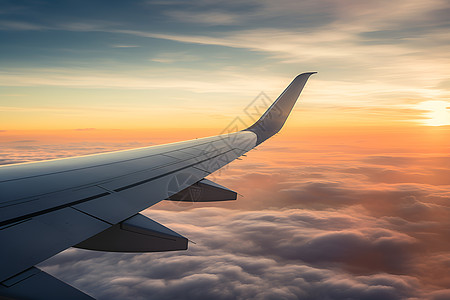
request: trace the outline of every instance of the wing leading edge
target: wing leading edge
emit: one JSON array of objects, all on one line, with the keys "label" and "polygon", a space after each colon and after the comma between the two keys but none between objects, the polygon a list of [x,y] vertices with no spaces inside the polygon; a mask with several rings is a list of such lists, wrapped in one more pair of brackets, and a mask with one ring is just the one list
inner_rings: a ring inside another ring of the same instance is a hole
[{"label": "wing leading edge", "polygon": [[[33,163],[0,166],[0,240],[3,244],[0,248],[0,298],[13,299],[56,299],[48,287],[53,285],[61,291],[56,297],[61,298],[62,293],[80,298],[82,293],[33,266],[66,249],[74,246],[105,251],[137,252],[165,251],[187,249],[187,239],[156,222],[138,213],[164,199],[191,201],[219,201],[236,199],[235,192],[209,181],[204,178],[252,149],[278,132],[284,124],[308,79],[314,72],[298,75],[255,124],[239,132],[182,142],[123,151]],[[31,287],[36,287],[31,295],[23,292]]]}]

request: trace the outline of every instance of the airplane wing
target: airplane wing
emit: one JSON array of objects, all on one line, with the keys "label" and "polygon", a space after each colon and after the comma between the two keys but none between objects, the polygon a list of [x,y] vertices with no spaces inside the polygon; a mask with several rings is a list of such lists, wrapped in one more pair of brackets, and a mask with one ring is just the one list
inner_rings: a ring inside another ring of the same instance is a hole
[{"label": "airplane wing", "polygon": [[108,153],[30,163],[0,166],[0,299],[91,299],[91,297],[35,267],[35,265],[70,247],[117,252],[146,252],[183,250],[187,249],[188,240],[179,234],[138,213],[164,199],[182,201],[216,201],[236,199],[236,193],[204,178],[242,155],[278,132],[284,124],[307,80],[313,73],[303,73],[295,78],[291,83],[255,124],[242,131],[211,137],[169,144]]}]

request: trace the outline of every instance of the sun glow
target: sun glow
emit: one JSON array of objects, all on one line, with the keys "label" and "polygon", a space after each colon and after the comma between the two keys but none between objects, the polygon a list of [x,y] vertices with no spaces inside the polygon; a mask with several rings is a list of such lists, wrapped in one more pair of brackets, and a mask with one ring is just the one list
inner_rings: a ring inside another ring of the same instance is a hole
[{"label": "sun glow", "polygon": [[436,101],[427,101],[420,103],[417,107],[418,109],[427,111],[425,114],[426,118],[422,121],[425,125],[432,126],[439,126],[450,125],[450,103],[445,101]]}]

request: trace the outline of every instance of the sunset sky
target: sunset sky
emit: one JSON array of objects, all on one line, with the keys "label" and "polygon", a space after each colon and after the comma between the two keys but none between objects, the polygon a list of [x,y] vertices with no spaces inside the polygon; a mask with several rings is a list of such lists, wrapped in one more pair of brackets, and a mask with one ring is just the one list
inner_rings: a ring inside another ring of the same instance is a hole
[{"label": "sunset sky", "polygon": [[41,268],[100,299],[372,299],[450,299],[450,221],[450,1],[441,0],[358,1],[354,0],[280,1],[32,1],[0,1],[0,165],[131,148],[214,135],[234,126],[239,130],[249,125],[262,108],[275,99],[297,74],[315,70],[282,132],[211,178],[245,196],[232,203],[183,205],[164,201],[144,213],[196,242],[185,252],[153,254],[113,254],[70,249],[43,263]]}]

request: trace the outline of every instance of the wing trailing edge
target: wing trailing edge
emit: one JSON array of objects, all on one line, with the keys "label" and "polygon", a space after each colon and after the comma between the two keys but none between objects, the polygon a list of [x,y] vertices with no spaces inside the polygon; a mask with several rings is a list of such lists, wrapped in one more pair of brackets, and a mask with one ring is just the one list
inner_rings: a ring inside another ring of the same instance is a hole
[{"label": "wing trailing edge", "polygon": [[185,189],[171,196],[167,200],[173,201],[190,202],[211,202],[222,201],[237,200],[237,192],[231,190],[223,186],[211,181],[206,179],[202,179]]},{"label": "wing trailing edge", "polygon": [[54,277],[35,267],[31,267],[9,279],[4,281],[0,285],[0,299],[11,300],[58,300],[62,299],[69,300],[95,300],[95,299],[77,289]]},{"label": "wing trailing edge", "polygon": [[186,250],[188,247],[188,239],[153,220],[141,214],[136,214],[130,218],[113,226],[98,234],[74,246],[74,247],[91,250],[114,252],[156,252],[167,251]]}]

